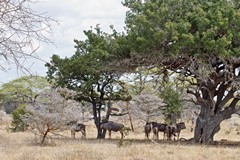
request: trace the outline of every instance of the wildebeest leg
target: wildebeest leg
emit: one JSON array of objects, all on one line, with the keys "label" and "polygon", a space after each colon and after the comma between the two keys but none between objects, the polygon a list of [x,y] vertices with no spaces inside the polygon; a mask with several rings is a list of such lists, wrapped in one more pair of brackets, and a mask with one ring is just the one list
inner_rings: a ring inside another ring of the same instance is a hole
[{"label": "wildebeest leg", "polygon": [[155,128],[153,128],[153,139],[158,139],[158,134],[157,136],[158,130]]},{"label": "wildebeest leg", "polygon": [[111,130],[107,130],[109,131],[109,139],[111,139]]},{"label": "wildebeest leg", "polygon": [[168,130],[167,133],[167,140],[171,140],[171,134],[172,134],[170,130]]},{"label": "wildebeest leg", "polygon": [[[176,140],[176,136],[179,136],[178,135],[178,133],[172,133],[172,136],[175,136],[173,137],[174,139],[173,138],[174,142]],[[176,135],[176,134],[177,134],[177,135]]]},{"label": "wildebeest leg", "polygon": [[157,140],[159,140],[159,132],[157,130],[156,137],[157,135]]},{"label": "wildebeest leg", "polygon": [[149,136],[147,132],[146,133],[145,131],[145,136],[148,140]]},{"label": "wildebeest leg", "polygon": [[83,131],[82,129],[81,134],[82,132],[82,137],[85,138],[86,138],[86,131]]},{"label": "wildebeest leg", "polygon": [[146,133],[147,140],[148,138],[149,140],[150,134],[150,132]]},{"label": "wildebeest leg", "polygon": [[165,140],[166,132],[163,132],[163,140]]},{"label": "wildebeest leg", "polygon": [[74,139],[75,139],[75,130],[71,130],[71,138]]},{"label": "wildebeest leg", "polygon": [[121,135],[121,139],[123,139],[123,138],[124,134],[123,136],[123,131],[120,130]]}]

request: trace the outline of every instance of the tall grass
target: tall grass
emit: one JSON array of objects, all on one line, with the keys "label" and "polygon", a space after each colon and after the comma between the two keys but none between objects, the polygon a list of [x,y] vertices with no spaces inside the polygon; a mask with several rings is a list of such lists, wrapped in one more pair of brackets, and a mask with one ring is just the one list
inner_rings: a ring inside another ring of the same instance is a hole
[{"label": "tall grass", "polygon": [[[221,142],[222,138],[232,142],[232,145],[228,144],[220,145],[210,145],[212,146],[188,144],[183,142],[171,142],[161,141],[153,142],[150,140],[145,140],[144,135],[140,130],[136,133],[131,133],[119,144],[120,133],[112,133],[112,140],[107,139],[103,140],[95,140],[96,132],[94,126],[88,124],[87,133],[87,139],[81,139],[79,134],[76,136],[76,140],[70,140],[70,132],[66,131],[58,134],[64,135],[51,138],[50,145],[44,146],[40,146],[34,143],[34,135],[29,132],[23,132],[13,133],[7,132],[3,126],[0,127],[0,159],[3,160],[76,160],[149,160],[214,160],[239,160],[240,150],[239,142],[240,135],[236,134],[234,130],[227,134],[227,124],[221,132],[216,135],[215,139]],[[185,129],[180,137],[189,138],[194,134],[187,129]],[[159,138],[163,138],[161,134]]]}]

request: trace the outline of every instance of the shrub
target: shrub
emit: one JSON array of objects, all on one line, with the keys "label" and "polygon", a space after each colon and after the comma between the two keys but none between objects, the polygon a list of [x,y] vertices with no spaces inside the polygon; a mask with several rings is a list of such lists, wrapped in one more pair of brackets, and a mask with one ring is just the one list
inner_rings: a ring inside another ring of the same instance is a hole
[{"label": "shrub", "polygon": [[12,123],[12,127],[11,129],[13,132],[26,131],[26,130],[28,126],[21,118],[22,116],[27,114],[28,112],[27,113],[25,105],[20,105],[19,107],[12,112],[13,119]]}]

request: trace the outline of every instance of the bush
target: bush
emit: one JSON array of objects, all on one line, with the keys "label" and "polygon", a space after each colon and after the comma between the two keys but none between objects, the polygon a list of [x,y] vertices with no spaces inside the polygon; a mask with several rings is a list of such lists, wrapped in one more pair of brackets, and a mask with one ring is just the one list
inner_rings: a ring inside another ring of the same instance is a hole
[{"label": "bush", "polygon": [[183,109],[181,98],[181,94],[173,85],[169,84],[165,86],[163,91],[161,92],[160,96],[163,100],[166,105],[163,107],[162,107],[164,118],[166,123],[171,124],[171,123],[176,124],[178,118],[179,120],[181,116],[181,113]]},{"label": "bush", "polygon": [[26,114],[27,114],[26,108],[25,105],[20,105],[19,107],[12,112],[13,119],[12,123],[12,127],[11,129],[13,132],[26,131],[26,130],[28,126],[27,124],[22,121],[21,117]]}]

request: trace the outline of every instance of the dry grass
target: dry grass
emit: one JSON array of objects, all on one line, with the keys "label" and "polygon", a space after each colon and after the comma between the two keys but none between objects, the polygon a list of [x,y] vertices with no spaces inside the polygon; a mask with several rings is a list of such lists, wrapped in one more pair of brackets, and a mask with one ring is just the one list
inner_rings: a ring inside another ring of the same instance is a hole
[{"label": "dry grass", "polygon": [[[75,141],[68,138],[71,134],[68,132],[59,133],[65,137],[56,137],[52,139],[51,144],[55,144],[50,146],[41,146],[34,144],[34,136],[31,132],[19,133],[10,133],[6,131],[4,125],[0,125],[0,154],[1,160],[76,160],[74,159],[82,160],[136,160],[159,160],[157,159],[166,160],[203,160],[201,159],[208,160],[226,160],[224,159],[238,160],[240,153],[240,146],[239,139],[240,135],[237,134],[237,128],[229,130],[227,128],[229,122],[227,122],[221,126],[224,128],[221,132],[217,134],[215,139],[219,141],[218,145],[209,146],[188,144],[185,142],[167,142],[161,140],[155,143],[150,140],[144,140],[144,134],[140,131],[134,133],[130,133],[125,138],[123,142],[119,141],[120,133],[112,133],[112,140],[107,139],[105,140],[95,140],[96,134],[94,126],[92,124],[88,124],[87,129],[87,139],[81,139],[78,134]],[[193,133],[192,133],[187,129],[182,132],[181,137],[187,138],[191,138]],[[161,134],[159,138],[163,138]],[[224,139],[224,141],[220,140]]]}]

